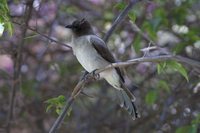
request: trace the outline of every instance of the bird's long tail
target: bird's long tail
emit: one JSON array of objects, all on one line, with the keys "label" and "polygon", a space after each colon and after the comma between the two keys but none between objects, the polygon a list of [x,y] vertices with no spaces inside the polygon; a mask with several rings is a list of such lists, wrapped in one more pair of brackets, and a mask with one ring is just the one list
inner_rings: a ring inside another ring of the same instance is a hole
[{"label": "bird's long tail", "polygon": [[124,86],[123,89],[117,90],[117,94],[119,98],[120,102],[120,106],[124,108],[124,109],[128,111],[128,112],[132,117],[132,119],[135,119],[139,117],[139,115],[137,111],[137,109],[134,103],[135,99],[134,95],[126,88]]}]

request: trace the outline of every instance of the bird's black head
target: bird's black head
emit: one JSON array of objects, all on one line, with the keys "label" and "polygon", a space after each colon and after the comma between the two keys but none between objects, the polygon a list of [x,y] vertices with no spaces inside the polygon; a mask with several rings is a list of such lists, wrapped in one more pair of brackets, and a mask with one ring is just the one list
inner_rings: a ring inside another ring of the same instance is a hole
[{"label": "bird's black head", "polygon": [[71,29],[75,35],[75,36],[79,37],[77,36],[89,35],[94,34],[92,30],[92,28],[90,24],[87,20],[83,19],[79,20],[75,20],[71,25],[64,26],[67,28]]}]

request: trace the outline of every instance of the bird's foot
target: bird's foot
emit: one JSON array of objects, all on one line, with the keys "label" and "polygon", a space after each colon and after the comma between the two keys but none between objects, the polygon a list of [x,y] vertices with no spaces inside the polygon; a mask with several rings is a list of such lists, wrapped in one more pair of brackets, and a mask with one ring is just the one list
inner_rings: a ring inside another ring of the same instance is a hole
[{"label": "bird's foot", "polygon": [[99,69],[96,69],[91,72],[92,77],[96,80],[99,80],[100,78],[100,74],[95,72]]},{"label": "bird's foot", "polygon": [[89,73],[90,72],[84,71],[84,74],[82,75],[81,80],[84,80]]},{"label": "bird's foot", "polygon": [[93,70],[93,71],[89,73],[85,73],[85,74],[82,79],[87,80],[85,81],[95,80],[99,80],[100,79],[100,75],[95,72],[99,69],[97,69]]}]

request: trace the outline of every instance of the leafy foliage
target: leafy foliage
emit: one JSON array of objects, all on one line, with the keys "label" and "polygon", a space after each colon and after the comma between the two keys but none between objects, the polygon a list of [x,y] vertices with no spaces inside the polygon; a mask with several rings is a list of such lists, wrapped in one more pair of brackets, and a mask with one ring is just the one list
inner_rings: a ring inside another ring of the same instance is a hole
[{"label": "leafy foliage", "polygon": [[[8,34],[4,34],[0,39],[0,125],[4,125],[6,120],[6,115],[9,110],[9,98],[13,85],[19,84],[20,80],[13,81],[14,73],[16,73],[16,65],[27,66],[21,69],[21,82],[20,89],[16,89],[16,98],[14,110],[15,115],[11,125],[11,131],[17,133],[24,131],[32,133],[39,132],[46,132],[48,127],[61,111],[66,101],[64,94],[71,94],[74,87],[81,77],[83,69],[73,55],[71,49],[58,45],[63,43],[68,44],[71,39],[71,32],[65,28],[65,25],[70,24],[74,19],[85,18],[92,24],[95,34],[103,38],[116,18],[128,5],[130,1],[116,0],[111,1],[99,0],[89,0],[82,2],[74,0],[50,0],[43,1],[39,0],[35,0],[31,17],[28,23],[28,28],[36,29],[36,32],[27,29],[26,35],[22,36],[23,31],[20,25],[16,24],[12,26],[11,20],[19,23],[24,21],[24,8],[28,5],[27,1],[21,0],[1,0],[0,5],[0,22],[4,27]],[[67,123],[62,124],[60,132],[74,132],[78,133],[83,132],[91,133],[114,132],[158,132],[197,133],[199,129],[199,116],[196,116],[200,109],[199,84],[199,69],[188,64],[181,64],[175,61],[160,61],[155,68],[155,62],[144,62],[135,64],[128,67],[124,67],[128,76],[125,83],[131,87],[133,81],[139,88],[131,90],[137,98],[135,103],[141,116],[132,126],[133,121],[126,112],[120,110],[115,102],[115,95],[111,86],[103,81],[89,83],[85,86],[88,94],[93,96],[93,98],[88,98],[84,95],[80,95],[73,107],[73,113],[69,111],[68,115],[72,116]],[[200,38],[199,29],[199,0],[156,0],[147,2],[145,1],[135,4],[114,31],[109,39],[107,45],[116,58],[123,61],[143,57],[142,49],[149,47],[154,47],[154,42],[160,49],[151,49],[144,54],[147,56],[159,56],[168,53],[173,53],[199,62],[200,57],[196,43],[199,43]],[[15,51],[22,56],[22,60],[19,64],[15,57]],[[141,29],[142,35],[133,29],[132,22]],[[20,44],[24,38],[24,44],[20,53],[17,52]],[[183,33],[179,32],[181,26],[187,28],[187,32]],[[59,42],[57,43],[51,42],[44,36],[47,36]],[[1,53],[5,54],[11,61],[4,59]],[[51,98],[46,101],[46,109],[44,106],[44,99]],[[178,30],[174,30],[174,26],[179,27]],[[194,53],[193,49],[197,49],[197,54]],[[119,121],[125,121],[126,120],[121,126]],[[190,112],[185,111],[186,108],[190,109]],[[11,13],[15,17],[9,17]],[[151,126],[158,122],[157,126]],[[49,112],[47,116],[45,110]],[[12,33],[13,37],[9,37]]]},{"label": "leafy foliage", "polygon": [[46,112],[50,111],[51,110],[53,109],[51,108],[55,108],[56,113],[59,114],[61,113],[61,110],[64,105],[66,102],[66,98],[62,95],[59,96],[54,98],[49,99],[46,101],[47,105]]},{"label": "leafy foliage", "polygon": [[193,120],[192,121],[190,125],[188,125],[178,128],[175,133],[197,133],[198,127],[199,129],[200,119],[200,114],[198,114],[196,118]]},{"label": "leafy foliage", "polygon": [[9,9],[7,3],[7,1],[5,0],[1,0],[0,7],[0,14],[1,12],[0,19],[0,24],[3,24],[6,30],[8,30],[9,33],[12,37],[13,31],[13,27],[11,21],[10,23]]},{"label": "leafy foliage", "polygon": [[181,64],[176,61],[168,61],[164,62],[157,64],[157,68],[158,74],[159,74],[166,70],[167,69],[169,69],[179,72],[188,82],[189,80],[186,69],[184,68],[182,64]]}]

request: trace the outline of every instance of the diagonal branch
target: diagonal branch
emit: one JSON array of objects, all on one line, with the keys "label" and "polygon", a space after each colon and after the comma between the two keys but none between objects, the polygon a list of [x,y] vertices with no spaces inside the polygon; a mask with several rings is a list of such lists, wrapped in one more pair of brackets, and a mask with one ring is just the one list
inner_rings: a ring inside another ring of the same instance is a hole
[{"label": "diagonal branch", "polygon": [[129,4],[127,6],[117,17],[113,23],[111,27],[104,37],[103,39],[106,43],[107,42],[109,38],[112,34],[116,28],[118,24],[120,24],[125,17],[126,17],[128,13],[137,2],[142,1],[140,0],[131,0]]},{"label": "diagonal branch", "polygon": [[[27,26],[27,29],[32,31],[47,39],[51,41],[52,42],[54,42],[60,45],[67,47],[71,49],[72,48],[68,45],[64,43],[58,41],[52,38],[47,35],[43,34],[37,30],[31,27]],[[14,21],[12,21],[12,23],[22,26],[22,24]]]}]

